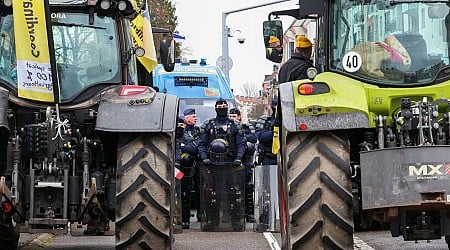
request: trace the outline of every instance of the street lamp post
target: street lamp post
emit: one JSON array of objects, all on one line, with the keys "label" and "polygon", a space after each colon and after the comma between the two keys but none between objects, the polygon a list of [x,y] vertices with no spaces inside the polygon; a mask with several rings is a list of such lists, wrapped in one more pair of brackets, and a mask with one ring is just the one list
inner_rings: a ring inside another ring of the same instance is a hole
[{"label": "street lamp post", "polygon": [[292,1],[290,0],[280,0],[272,2],[257,5],[239,9],[234,10],[225,12],[222,12],[222,60],[223,70],[226,78],[229,84],[230,84],[230,79],[229,75],[230,67],[228,41],[228,37],[230,37],[230,30],[226,23],[226,19],[229,14],[235,13],[252,9],[266,6],[283,2]]}]

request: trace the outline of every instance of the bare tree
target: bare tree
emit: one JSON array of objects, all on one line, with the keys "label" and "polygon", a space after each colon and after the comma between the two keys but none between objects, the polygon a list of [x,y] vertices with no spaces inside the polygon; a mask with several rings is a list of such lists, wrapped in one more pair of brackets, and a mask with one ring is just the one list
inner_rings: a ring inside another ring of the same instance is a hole
[{"label": "bare tree", "polygon": [[264,104],[260,104],[253,106],[251,110],[248,114],[248,119],[251,120],[258,120],[258,118],[264,114]]},{"label": "bare tree", "polygon": [[[175,33],[178,25],[178,18],[176,15],[176,7],[174,3],[170,0],[146,0],[150,11],[150,15],[151,23],[152,27],[164,28],[169,30],[173,33]],[[159,48],[160,41],[167,38],[167,36],[171,36],[173,34],[154,34],[154,39],[157,55],[159,58],[159,52],[158,48]],[[176,56],[179,56],[181,53],[181,48],[179,44],[176,44]],[[143,0],[138,1],[138,5],[141,6]]]},{"label": "bare tree", "polygon": [[246,97],[259,97],[259,95],[260,87],[256,84],[247,82],[242,85],[240,90],[242,94]]}]

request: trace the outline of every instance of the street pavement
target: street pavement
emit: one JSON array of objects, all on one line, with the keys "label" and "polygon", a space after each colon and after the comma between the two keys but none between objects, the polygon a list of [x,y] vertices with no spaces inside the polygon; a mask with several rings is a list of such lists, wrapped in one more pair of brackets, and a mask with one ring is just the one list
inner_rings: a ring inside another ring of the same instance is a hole
[{"label": "street pavement", "polygon": [[[222,250],[237,249],[280,250],[280,234],[276,232],[270,232],[260,233],[254,232],[252,224],[247,223],[245,232],[201,232],[199,223],[192,220],[190,229],[174,235],[175,240],[173,246],[173,250]],[[82,229],[78,229],[66,235],[58,235],[45,233],[39,234],[32,234],[22,233],[19,246],[19,250],[35,250],[40,249],[49,250],[64,249],[81,250],[92,249],[105,250],[114,249],[115,241],[114,232],[110,232],[108,236],[82,236]],[[411,241],[403,241],[403,237],[391,237],[389,231],[371,231],[367,232],[359,232],[354,234],[354,250],[408,250],[412,249],[419,250],[447,250],[449,249],[444,240],[422,241],[417,242]]]}]

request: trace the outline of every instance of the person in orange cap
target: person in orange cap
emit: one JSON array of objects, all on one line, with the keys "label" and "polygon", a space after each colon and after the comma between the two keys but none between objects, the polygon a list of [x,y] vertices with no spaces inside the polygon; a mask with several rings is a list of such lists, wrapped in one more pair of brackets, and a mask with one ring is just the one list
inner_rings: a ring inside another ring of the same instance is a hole
[{"label": "person in orange cap", "polygon": [[270,36],[268,42],[269,46],[266,50],[266,58],[274,62],[280,63],[282,60],[283,50],[280,40],[275,36]]},{"label": "person in orange cap", "polygon": [[295,80],[306,79],[308,78],[307,73],[307,69],[314,66],[311,60],[312,50],[312,43],[307,37],[303,35],[296,36],[295,45],[295,50],[290,59],[285,62],[281,67],[279,71],[279,83],[294,81]]}]

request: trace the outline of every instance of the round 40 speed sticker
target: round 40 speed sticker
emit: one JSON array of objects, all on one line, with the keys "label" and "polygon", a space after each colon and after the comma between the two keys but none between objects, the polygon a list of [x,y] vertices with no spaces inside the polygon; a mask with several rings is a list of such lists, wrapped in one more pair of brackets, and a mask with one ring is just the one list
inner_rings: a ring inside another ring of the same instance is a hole
[{"label": "round 40 speed sticker", "polygon": [[351,73],[358,71],[361,67],[363,61],[361,56],[359,53],[352,51],[348,52],[344,55],[342,62],[344,70]]}]

